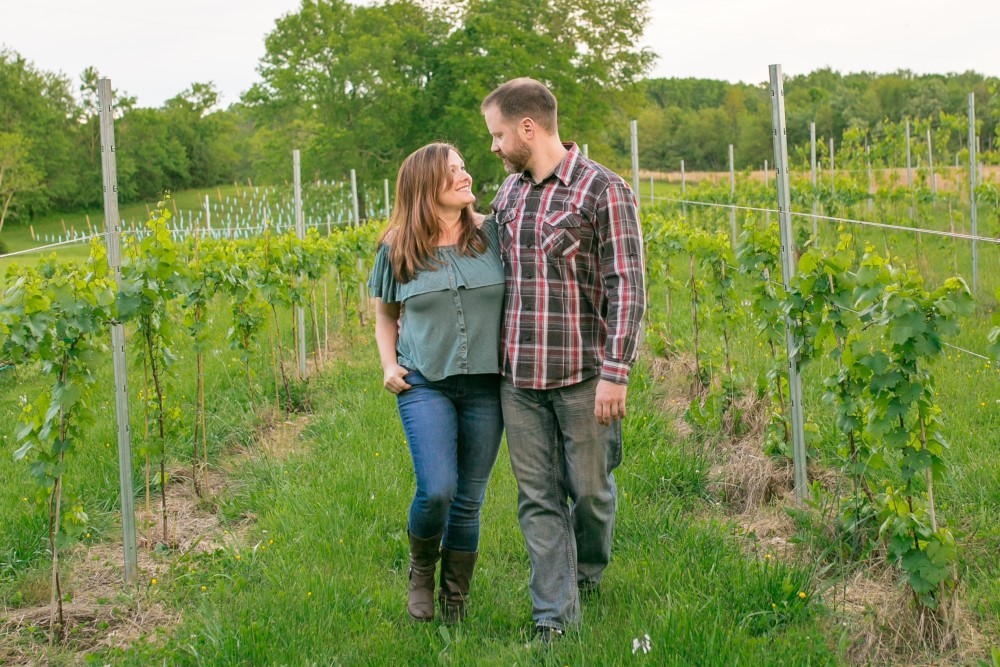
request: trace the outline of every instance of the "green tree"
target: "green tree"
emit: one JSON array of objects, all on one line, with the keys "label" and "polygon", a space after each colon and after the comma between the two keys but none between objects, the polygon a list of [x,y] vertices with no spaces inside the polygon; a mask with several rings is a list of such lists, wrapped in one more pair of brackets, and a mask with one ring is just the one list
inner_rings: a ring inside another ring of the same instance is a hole
[{"label": "green tree", "polygon": [[162,111],[168,128],[168,135],[182,145],[189,165],[188,175],[191,185],[213,185],[237,178],[240,159],[235,147],[235,136],[237,132],[236,115],[230,111],[218,109],[220,101],[219,93],[214,84],[210,83],[194,83],[188,88],[166,102]]},{"label": "green tree", "polygon": [[166,190],[187,188],[193,185],[190,175],[190,163],[184,145],[175,137],[171,136],[171,128],[167,115],[158,110],[141,108],[130,111],[116,125],[116,142],[118,150],[118,161],[124,169],[119,169],[119,191],[123,199],[155,198]]},{"label": "green tree", "polygon": [[426,107],[421,94],[433,74],[429,57],[435,45],[444,37],[445,25],[410,0],[402,0],[369,6],[356,6],[344,0],[304,1],[299,11],[282,17],[265,41],[266,52],[258,68],[263,80],[243,97],[263,134],[261,144],[270,155],[262,175],[272,180],[285,179],[291,172],[291,149],[303,150],[303,172],[307,177],[344,178],[351,167],[357,169],[362,179],[388,175],[413,146],[415,136],[425,136]]},{"label": "green tree", "polygon": [[243,96],[260,133],[255,139],[260,151],[272,153],[265,172],[273,179],[287,177],[292,147],[303,149],[303,172],[327,178],[344,176],[353,166],[362,179],[393,176],[402,158],[420,145],[439,138],[453,142],[464,152],[468,166],[482,189],[498,182],[502,175],[501,165],[489,152],[489,142],[479,109],[482,98],[497,85],[514,76],[533,76],[550,85],[560,100],[560,131],[564,138],[590,144],[592,154],[613,160],[606,119],[626,106],[636,109],[641,99],[632,83],[647,69],[653,55],[635,47],[646,21],[646,0],[626,0],[609,5],[595,0],[571,2],[563,0],[540,5],[524,1],[471,0],[455,3],[394,0],[369,6],[355,6],[342,0],[305,1],[299,11],[282,18],[266,41],[266,52],[259,69],[264,81]]},{"label": "green tree", "polygon": [[29,160],[30,141],[18,133],[9,133],[0,131],[0,231],[1,233],[15,195],[25,192],[29,192],[38,188],[41,182],[41,175],[33,164]]},{"label": "green tree", "polygon": [[480,191],[487,191],[503,179],[501,162],[489,153],[489,142],[480,111],[481,100],[496,86],[516,76],[531,76],[548,85],[559,100],[560,138],[589,146],[591,156],[615,166],[627,164],[629,152],[621,150],[621,132],[627,133],[627,123],[622,121],[623,130],[608,123],[608,118],[627,118],[641,108],[641,90],[634,83],[650,66],[654,55],[636,47],[647,21],[648,3],[643,0],[626,0],[614,3],[557,1],[539,4],[520,0],[467,0],[452,17],[452,30],[438,55],[430,87],[431,127],[462,148],[468,168],[478,180]]},{"label": "green tree", "polygon": [[0,132],[19,135],[30,149],[21,164],[30,166],[45,186],[22,192],[17,201],[18,214],[26,218],[52,209],[73,206],[79,191],[78,180],[79,167],[75,144],[75,129],[76,106],[71,93],[69,83],[63,76],[42,71],[16,52],[0,48]]}]

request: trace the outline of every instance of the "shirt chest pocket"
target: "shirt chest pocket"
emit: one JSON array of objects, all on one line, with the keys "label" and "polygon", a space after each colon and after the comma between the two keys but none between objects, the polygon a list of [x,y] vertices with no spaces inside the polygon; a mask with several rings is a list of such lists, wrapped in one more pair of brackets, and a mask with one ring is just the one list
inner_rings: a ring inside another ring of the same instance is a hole
[{"label": "shirt chest pocket", "polygon": [[508,210],[502,210],[497,212],[496,220],[500,253],[502,261],[506,261],[509,256],[517,226],[517,210],[512,209]]},{"label": "shirt chest pocket", "polygon": [[547,212],[543,214],[540,227],[540,248],[547,258],[558,262],[571,260],[582,250],[589,251],[590,242],[584,223],[583,217],[578,213],[571,211],[558,210]]}]

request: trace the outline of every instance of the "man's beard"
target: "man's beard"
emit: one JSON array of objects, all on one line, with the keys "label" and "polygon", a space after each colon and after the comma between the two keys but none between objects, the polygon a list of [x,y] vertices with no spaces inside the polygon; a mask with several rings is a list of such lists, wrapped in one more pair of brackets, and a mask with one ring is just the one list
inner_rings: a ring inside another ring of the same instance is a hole
[{"label": "man's beard", "polygon": [[525,143],[521,143],[509,153],[500,152],[499,154],[508,173],[519,173],[524,171],[532,156],[532,149]]}]

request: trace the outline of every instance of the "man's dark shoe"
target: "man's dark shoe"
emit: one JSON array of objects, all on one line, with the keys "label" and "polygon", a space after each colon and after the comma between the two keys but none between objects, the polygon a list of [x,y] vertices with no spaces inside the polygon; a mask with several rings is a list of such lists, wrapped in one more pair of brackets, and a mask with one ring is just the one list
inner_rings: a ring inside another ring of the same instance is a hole
[{"label": "man's dark shoe", "polygon": [[537,646],[546,647],[559,640],[564,636],[564,631],[545,625],[537,625],[535,628],[535,633],[530,645]]}]

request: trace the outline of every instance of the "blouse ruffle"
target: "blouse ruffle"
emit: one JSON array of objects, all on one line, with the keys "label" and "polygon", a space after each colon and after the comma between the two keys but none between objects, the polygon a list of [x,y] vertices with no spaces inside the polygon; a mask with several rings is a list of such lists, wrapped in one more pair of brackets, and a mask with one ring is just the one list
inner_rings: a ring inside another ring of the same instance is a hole
[{"label": "blouse ruffle", "polygon": [[437,248],[437,257],[453,266],[457,285],[450,284],[449,272],[442,265],[435,270],[421,270],[412,281],[402,284],[396,280],[389,256],[389,248],[385,243],[379,245],[368,283],[369,294],[373,298],[380,298],[383,303],[400,303],[416,295],[458,287],[470,289],[504,283],[503,273],[495,259],[499,253],[498,231],[495,216],[491,215],[484,220],[482,227],[486,234],[488,247],[486,252],[477,256],[459,255],[452,246]]}]

